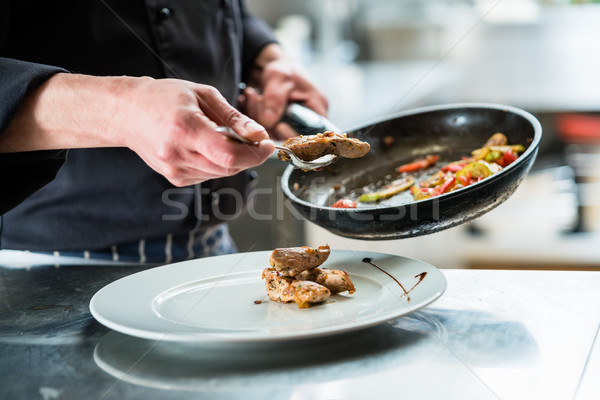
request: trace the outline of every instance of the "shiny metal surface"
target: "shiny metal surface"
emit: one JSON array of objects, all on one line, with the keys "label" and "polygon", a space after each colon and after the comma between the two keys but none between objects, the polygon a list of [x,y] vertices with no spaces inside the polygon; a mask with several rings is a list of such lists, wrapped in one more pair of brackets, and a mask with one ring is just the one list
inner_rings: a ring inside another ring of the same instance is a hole
[{"label": "shiny metal surface", "polygon": [[92,295],[105,284],[141,269],[137,267],[53,266],[28,269],[0,269],[0,398],[5,399],[293,399],[436,399],[583,399],[600,398],[600,387],[595,379],[600,371],[600,349],[597,336],[600,320],[600,272],[442,270],[448,281],[448,290],[438,301],[425,309],[383,325],[332,338],[276,343],[226,345],[174,344],[138,339],[111,331],[94,321],[87,310]]},{"label": "shiny metal surface", "polygon": [[329,131],[336,133],[343,133],[343,131],[325,117],[306,107],[298,103],[292,103],[287,108],[282,118],[281,122],[288,124],[291,129],[295,131],[297,135],[313,135]]}]

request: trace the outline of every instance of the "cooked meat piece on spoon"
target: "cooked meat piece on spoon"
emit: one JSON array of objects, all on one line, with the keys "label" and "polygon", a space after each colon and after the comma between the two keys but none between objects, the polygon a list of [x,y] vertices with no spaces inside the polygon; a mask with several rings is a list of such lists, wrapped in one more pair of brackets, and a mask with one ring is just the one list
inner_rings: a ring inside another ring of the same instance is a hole
[{"label": "cooked meat piece on spoon", "polygon": [[346,271],[327,268],[314,268],[302,272],[296,275],[295,279],[315,282],[329,289],[332,295],[347,291],[352,295],[355,291],[355,287],[349,275]]},{"label": "cooked meat piece on spoon", "polygon": [[[370,149],[370,145],[367,143],[354,138],[349,138],[344,134],[340,134],[332,132],[326,132],[315,135],[302,135],[288,139],[283,143],[283,147],[289,148],[301,159],[307,161],[312,161],[329,154],[334,154],[338,156],[349,158],[358,158],[364,156]],[[284,161],[290,161],[289,156],[282,152],[278,152],[278,158]]]},{"label": "cooked meat piece on spoon", "polygon": [[267,268],[263,270],[262,277],[265,281],[267,293],[271,300],[284,303],[292,301],[296,302],[299,308],[305,308],[310,306],[311,304],[323,302],[329,298],[331,294],[327,288],[315,282],[307,281],[299,281],[293,278],[283,276],[273,268]]},{"label": "cooked meat piece on spoon", "polygon": [[303,271],[317,267],[327,260],[331,250],[327,244],[326,246],[319,246],[317,249],[305,246],[300,247],[282,248],[275,249],[271,254],[270,259],[270,265],[284,276],[293,277]]}]

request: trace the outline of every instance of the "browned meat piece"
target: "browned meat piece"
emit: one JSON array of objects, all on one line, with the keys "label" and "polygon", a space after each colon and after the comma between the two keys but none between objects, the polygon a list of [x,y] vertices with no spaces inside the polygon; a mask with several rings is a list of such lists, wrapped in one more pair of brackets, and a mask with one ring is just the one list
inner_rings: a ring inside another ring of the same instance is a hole
[{"label": "browned meat piece", "polygon": [[504,146],[508,145],[508,138],[502,133],[498,132],[498,133],[493,134],[488,140],[485,145],[486,146]]},{"label": "browned meat piece", "polygon": [[324,246],[321,246],[316,249],[305,246],[288,248],[279,248],[274,250],[270,257],[270,265],[284,276],[293,277],[299,273],[306,270],[317,267],[327,260],[330,253],[330,249],[328,245]]},{"label": "browned meat piece", "polygon": [[295,276],[295,279],[315,282],[327,288],[333,294],[335,294],[347,291],[352,295],[355,291],[355,287],[349,275],[346,271],[326,268],[314,268],[309,270],[301,272]]},{"label": "browned meat piece", "polygon": [[[348,158],[358,158],[364,156],[370,149],[370,145],[367,143],[354,138],[349,138],[344,134],[339,134],[331,132],[326,132],[322,134],[293,137],[285,141],[283,145],[291,150],[301,159],[307,161],[311,161],[329,154],[333,154]],[[279,159],[286,161],[291,161],[285,153],[280,151],[278,154]]]},{"label": "browned meat piece", "polygon": [[295,301],[299,308],[305,308],[310,306],[311,304],[323,302],[329,298],[331,294],[327,288],[315,282],[307,281],[299,281],[293,278],[283,276],[272,268],[267,268],[263,270],[262,277],[265,281],[268,296],[274,301],[285,303],[291,301]]},{"label": "browned meat piece", "polygon": [[294,300],[297,304],[299,308],[305,308],[310,307],[311,304],[323,302],[329,298],[331,294],[327,288],[315,282],[307,281],[295,281],[291,283],[295,290],[294,296]]},{"label": "browned meat piece", "polygon": [[286,302],[293,301],[294,297],[294,289],[292,285],[293,278],[281,276],[274,268],[267,268],[263,270],[262,277],[265,281],[267,293],[271,300],[285,303]]}]

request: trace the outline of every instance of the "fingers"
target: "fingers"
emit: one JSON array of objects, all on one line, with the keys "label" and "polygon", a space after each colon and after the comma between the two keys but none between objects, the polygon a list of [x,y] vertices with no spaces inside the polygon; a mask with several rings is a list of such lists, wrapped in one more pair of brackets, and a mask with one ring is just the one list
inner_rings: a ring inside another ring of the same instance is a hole
[{"label": "fingers", "polygon": [[258,142],[269,139],[265,128],[247,116],[241,113],[229,104],[225,98],[215,89],[211,87],[198,85],[194,88],[197,94],[198,105],[200,109],[208,119],[218,125],[229,127],[242,136],[253,142]]},{"label": "fingers", "polygon": [[263,105],[263,97],[255,88],[251,87],[246,87],[243,92],[242,99],[242,103],[244,108],[245,114],[251,118],[256,120],[260,122],[259,116],[259,112]]},{"label": "fingers", "polygon": [[261,85],[261,93],[251,87],[246,88],[244,92],[244,106],[247,114],[261,124],[276,138],[285,138],[290,137],[290,130],[282,127],[279,123],[288,104],[295,102],[302,103],[309,108],[322,115],[327,115],[328,103],[325,97],[305,75],[302,71],[294,67],[291,62],[286,59],[269,62],[262,70]]},{"label": "fingers", "polygon": [[256,166],[265,161],[274,151],[274,144],[269,140],[263,140],[254,145],[250,144],[240,143],[230,140],[215,132],[206,132],[198,136],[198,142],[199,152],[210,161],[216,165],[213,170],[226,175],[230,175],[236,173],[240,170]]},{"label": "fingers", "polygon": [[328,101],[326,97],[319,92],[314,92],[311,96],[307,96],[307,97],[303,104],[307,107],[311,109],[321,115],[327,116],[329,107]]},{"label": "fingers", "polygon": [[272,135],[275,140],[285,141],[286,139],[298,136],[298,132],[295,131],[291,126],[286,123],[278,123],[275,127],[273,131]]},{"label": "fingers", "polygon": [[213,164],[206,165],[201,158],[194,159],[189,163],[198,165],[222,176],[231,175],[238,172],[242,169],[253,167],[260,164],[274,152],[274,144],[268,139],[263,139],[266,134],[263,127],[246,117],[242,120],[236,120],[228,125],[238,133],[251,140],[251,144],[243,143],[230,139],[214,130],[216,124],[200,111],[189,115],[185,125],[189,131],[184,142],[180,142],[179,145],[189,150],[192,154],[198,153]]},{"label": "fingers", "polygon": [[275,69],[264,73],[262,92],[263,98],[262,106],[258,113],[259,121],[269,129],[273,128],[279,122],[290,97],[290,95],[295,86],[295,84],[289,72]]},{"label": "fingers", "polygon": [[203,135],[199,134],[197,143],[190,142],[191,147],[178,147],[171,156],[160,158],[158,163],[154,162],[153,168],[176,186],[184,186],[201,182],[211,179],[234,175],[244,170],[261,164],[274,150],[272,142],[268,140],[264,141],[257,145],[251,146],[231,141],[216,133],[209,131]]}]

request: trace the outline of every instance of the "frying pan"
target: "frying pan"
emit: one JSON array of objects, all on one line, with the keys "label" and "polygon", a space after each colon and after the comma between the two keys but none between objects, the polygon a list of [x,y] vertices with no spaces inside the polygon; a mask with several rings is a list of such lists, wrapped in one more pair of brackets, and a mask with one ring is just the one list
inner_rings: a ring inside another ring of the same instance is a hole
[{"label": "frying pan", "polygon": [[[542,132],[541,126],[537,119],[529,113],[513,106],[479,103],[461,103],[426,107],[405,111],[350,131],[349,135],[368,142],[372,148],[367,155],[358,159],[342,159],[318,172],[305,172],[288,165],[281,178],[283,193],[302,217],[333,233],[344,237],[367,240],[384,240],[414,237],[434,233],[472,220],[491,210],[509,198],[525,177],[536,157]],[[454,161],[483,146],[489,137],[496,132],[502,132],[507,136],[510,144],[522,144],[526,149],[517,160],[501,171],[477,183],[439,196],[417,201],[407,192],[375,204],[362,205],[354,209],[330,208],[335,200],[364,186],[389,179],[395,167],[428,154],[439,154],[441,161]]]}]

